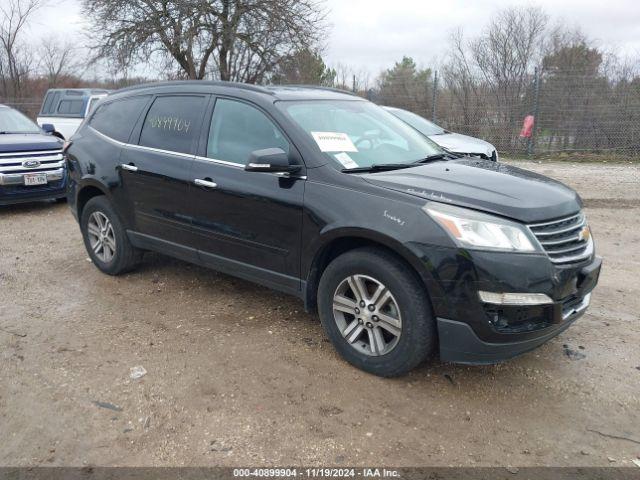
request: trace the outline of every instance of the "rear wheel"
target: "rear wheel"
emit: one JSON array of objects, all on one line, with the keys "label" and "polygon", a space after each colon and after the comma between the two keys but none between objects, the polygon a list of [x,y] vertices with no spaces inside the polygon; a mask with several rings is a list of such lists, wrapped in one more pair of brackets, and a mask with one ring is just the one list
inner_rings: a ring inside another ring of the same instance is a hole
[{"label": "rear wheel", "polygon": [[434,353],[437,342],[435,324],[424,287],[405,263],[392,254],[382,249],[366,248],[348,252],[335,259],[326,269],[321,279],[318,292],[318,302],[320,317],[326,332],[336,349],[348,362],[368,372],[381,376],[390,377],[404,374],[417,366]]},{"label": "rear wheel", "polygon": [[80,223],[86,249],[93,262],[102,272],[112,275],[118,275],[131,270],[138,264],[142,256],[141,251],[132,246],[129,241],[122,223],[107,198],[103,196],[98,196],[90,199],[83,209]]}]

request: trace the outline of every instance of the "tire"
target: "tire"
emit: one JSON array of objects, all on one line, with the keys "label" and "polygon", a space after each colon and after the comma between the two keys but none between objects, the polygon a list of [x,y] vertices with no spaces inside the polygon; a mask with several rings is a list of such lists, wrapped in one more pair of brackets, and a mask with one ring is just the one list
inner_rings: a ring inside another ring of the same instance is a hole
[{"label": "tire", "polygon": [[[142,258],[142,252],[131,245],[121,221],[106,196],[98,196],[90,199],[85,206],[82,212],[80,224],[85,246],[90,257],[96,267],[104,273],[111,275],[119,275],[127,272],[135,268]],[[102,249],[93,248],[97,241],[96,226],[103,234]],[[105,228],[100,228],[103,224]]]},{"label": "tire", "polygon": [[[346,361],[363,370],[382,377],[391,377],[403,375],[418,366],[434,354],[437,344],[437,331],[430,303],[425,289],[415,273],[400,259],[392,253],[382,249],[368,247],[349,251],[332,261],[322,275],[318,290],[318,310],[323,327],[334,347]],[[381,285],[391,294],[378,297],[384,304],[373,306],[374,311],[369,310],[369,304],[365,303],[365,309],[357,298],[373,299]],[[358,297],[354,292],[353,286],[365,285],[366,293]],[[359,310],[351,312],[353,305],[358,305]],[[334,309],[334,305],[338,305],[338,310]]]}]

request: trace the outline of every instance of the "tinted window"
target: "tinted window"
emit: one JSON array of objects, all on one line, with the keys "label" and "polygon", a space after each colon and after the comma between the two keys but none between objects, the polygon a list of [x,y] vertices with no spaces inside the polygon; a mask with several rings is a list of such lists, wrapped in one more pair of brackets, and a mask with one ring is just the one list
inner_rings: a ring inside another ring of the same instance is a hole
[{"label": "tinted window", "polygon": [[48,103],[49,104],[45,106],[45,110],[42,112],[48,114],[52,114],[56,111],[61,94],[60,92],[55,92],[51,94],[50,95],[50,100],[47,100]]},{"label": "tinted window", "polygon": [[58,114],[71,115],[81,115],[83,110],[84,104],[84,100],[62,100],[59,105],[58,110]]},{"label": "tinted window", "polygon": [[121,142],[127,142],[131,132],[150,96],[137,96],[102,104],[100,105],[91,119],[89,125],[105,135]]},{"label": "tinted window", "polygon": [[46,96],[44,104],[42,108],[42,113],[47,113],[51,110],[51,106],[53,101],[54,94],[55,93],[51,92],[46,95]]},{"label": "tinted window", "polygon": [[278,128],[266,115],[256,108],[242,102],[224,99],[217,99],[208,139],[207,157],[246,165],[251,152],[262,149],[271,148],[280,148],[287,152],[289,151],[289,143]]},{"label": "tinted window", "polygon": [[165,150],[184,153],[192,153],[194,141],[199,133],[199,126],[205,106],[205,98],[198,96],[169,96],[165,97],[158,97],[148,111],[141,133],[139,145]]}]

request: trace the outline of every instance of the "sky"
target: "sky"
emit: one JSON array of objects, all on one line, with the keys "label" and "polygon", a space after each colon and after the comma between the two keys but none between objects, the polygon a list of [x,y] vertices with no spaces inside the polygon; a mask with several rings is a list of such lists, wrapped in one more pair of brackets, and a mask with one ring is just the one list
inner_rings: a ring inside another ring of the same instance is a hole
[{"label": "sky", "polygon": [[[552,23],[561,22],[570,27],[578,27],[600,46],[630,56],[640,56],[640,0],[540,0],[536,1],[464,0],[326,0],[329,13],[330,33],[326,41],[324,56],[326,63],[332,66],[343,64],[358,72],[367,72],[374,76],[406,55],[413,57],[420,66],[438,65],[445,55],[451,33],[461,27],[467,37],[481,33],[494,13],[505,6],[540,6],[552,17]],[[78,0],[48,0],[48,6],[40,11],[34,21],[29,34],[33,37],[45,37],[52,34],[65,37],[79,38],[85,24]]]}]

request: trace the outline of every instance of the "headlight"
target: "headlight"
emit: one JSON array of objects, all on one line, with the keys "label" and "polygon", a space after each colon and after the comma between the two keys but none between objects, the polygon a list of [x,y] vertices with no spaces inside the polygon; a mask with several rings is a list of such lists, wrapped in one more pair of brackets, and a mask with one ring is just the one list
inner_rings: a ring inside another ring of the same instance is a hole
[{"label": "headlight", "polygon": [[449,234],[459,246],[473,249],[521,252],[535,252],[542,251],[536,239],[526,227],[520,224],[498,217],[474,211],[469,209],[431,202],[424,206],[423,210],[441,225]]}]

